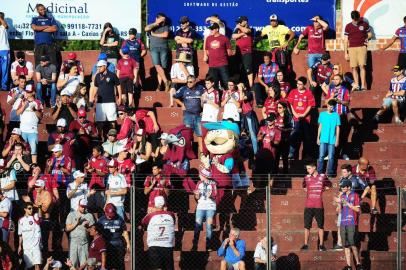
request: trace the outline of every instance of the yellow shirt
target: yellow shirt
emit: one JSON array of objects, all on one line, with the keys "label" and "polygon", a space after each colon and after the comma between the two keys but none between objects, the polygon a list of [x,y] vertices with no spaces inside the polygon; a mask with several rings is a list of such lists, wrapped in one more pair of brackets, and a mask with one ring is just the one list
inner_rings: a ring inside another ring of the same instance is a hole
[{"label": "yellow shirt", "polygon": [[261,36],[267,35],[269,43],[271,49],[278,47],[286,43],[286,37],[284,37],[288,34],[290,29],[284,25],[279,25],[275,28],[270,25],[268,25],[262,29]]}]

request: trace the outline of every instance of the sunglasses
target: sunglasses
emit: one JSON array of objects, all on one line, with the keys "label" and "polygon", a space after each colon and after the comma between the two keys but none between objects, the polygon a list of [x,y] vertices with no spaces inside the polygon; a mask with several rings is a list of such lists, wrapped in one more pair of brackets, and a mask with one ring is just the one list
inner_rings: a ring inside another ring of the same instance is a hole
[{"label": "sunglasses", "polygon": [[123,115],[125,114],[121,112],[119,113],[117,114],[119,115]]},{"label": "sunglasses", "polygon": [[87,117],[81,116],[77,117],[80,119],[85,119]]},{"label": "sunglasses", "polygon": [[339,68],[335,68],[334,66],[333,70],[339,70]]},{"label": "sunglasses", "polygon": [[196,81],[187,81],[187,83],[194,83]]},{"label": "sunglasses", "polygon": [[25,209],[29,210],[32,210],[34,208],[31,207],[29,207]]},{"label": "sunglasses", "polygon": [[278,105],[277,109],[283,109],[283,107],[279,107]]}]

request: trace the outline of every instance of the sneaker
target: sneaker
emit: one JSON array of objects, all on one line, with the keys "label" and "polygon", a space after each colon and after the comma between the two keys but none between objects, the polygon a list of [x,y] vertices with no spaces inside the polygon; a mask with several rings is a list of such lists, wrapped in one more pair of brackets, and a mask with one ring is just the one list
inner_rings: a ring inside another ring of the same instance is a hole
[{"label": "sneaker", "polygon": [[373,119],[375,121],[373,122],[379,123],[380,119],[380,115],[376,114]]},{"label": "sneaker", "polygon": [[377,215],[379,213],[377,209],[376,208],[372,208],[371,211],[372,214]]},{"label": "sneaker", "polygon": [[343,249],[343,247],[341,245],[335,244],[333,248],[334,251],[342,251]]},{"label": "sneaker", "polygon": [[363,270],[363,268],[362,264],[358,264],[357,266],[356,264],[356,270]]},{"label": "sneaker", "polygon": [[395,119],[395,124],[398,124],[399,125],[404,123],[398,118]]},{"label": "sneaker", "polygon": [[327,155],[324,159],[325,161],[329,160],[329,157]]},{"label": "sneaker", "polygon": [[324,245],[319,245],[319,246],[318,250],[321,251],[326,251],[327,250]]},{"label": "sneaker", "polygon": [[309,246],[305,244],[301,247],[301,251],[305,251],[309,250]]},{"label": "sneaker", "polygon": [[350,159],[348,155],[347,154],[343,154],[342,157],[342,159],[347,160],[349,160]]}]

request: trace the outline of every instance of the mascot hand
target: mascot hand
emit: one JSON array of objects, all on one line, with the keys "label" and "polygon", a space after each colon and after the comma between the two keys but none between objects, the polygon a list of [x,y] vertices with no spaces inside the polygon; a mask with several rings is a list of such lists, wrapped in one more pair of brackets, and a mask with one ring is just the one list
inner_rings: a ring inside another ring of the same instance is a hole
[{"label": "mascot hand", "polygon": [[203,165],[206,169],[209,169],[210,165],[210,160],[208,154],[207,156],[201,155],[200,159]]},{"label": "mascot hand", "polygon": [[216,159],[212,161],[214,162],[213,163],[219,171],[226,174],[230,173],[230,171],[227,167],[222,164],[218,163],[218,160]]}]

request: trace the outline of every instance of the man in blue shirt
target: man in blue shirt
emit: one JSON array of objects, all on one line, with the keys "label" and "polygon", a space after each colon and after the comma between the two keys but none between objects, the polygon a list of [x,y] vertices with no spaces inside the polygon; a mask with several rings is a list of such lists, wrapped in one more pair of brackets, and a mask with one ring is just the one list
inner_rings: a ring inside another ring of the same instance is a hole
[{"label": "man in blue shirt", "polygon": [[56,48],[54,42],[54,33],[58,31],[55,19],[52,17],[47,15],[47,10],[43,4],[37,4],[36,7],[39,16],[32,18],[31,27],[34,32],[34,37],[35,47],[34,51],[35,59],[35,67],[39,64],[41,55],[47,55],[50,57],[51,63],[57,66]]},{"label": "man in blue shirt", "polygon": [[341,126],[340,117],[338,113],[334,112],[334,109],[337,104],[336,100],[330,99],[327,105],[327,111],[321,112],[318,121],[319,125],[318,129],[317,144],[320,146],[319,151],[319,155],[317,167],[318,173],[323,174],[325,173],[324,168],[324,159],[327,151],[328,155],[327,175],[331,176],[335,174],[334,169],[335,149],[339,144],[340,124]]},{"label": "man in blue shirt", "polygon": [[229,238],[225,239],[220,247],[217,252],[218,256],[221,256],[225,258],[221,262],[221,270],[236,269],[241,270],[245,270],[245,263],[243,259],[245,255],[246,244],[244,240],[239,239],[240,229],[234,227],[230,232]]},{"label": "man in blue shirt", "polygon": [[198,138],[199,152],[202,152],[202,137],[201,124],[202,103],[201,99],[204,89],[202,85],[196,85],[196,77],[190,74],[187,78],[187,85],[182,87],[175,93],[174,97],[175,101],[178,105],[182,107],[183,112],[183,121],[184,125],[194,130],[194,132]]}]

